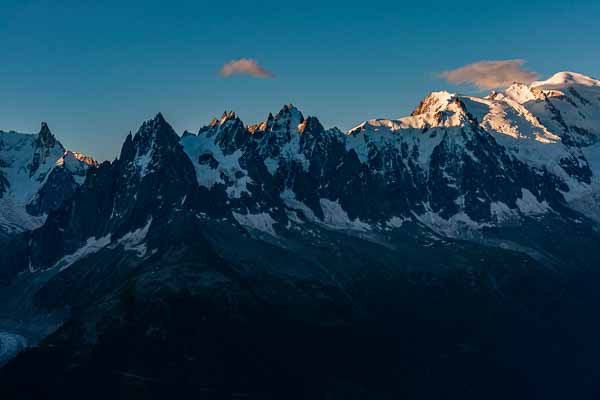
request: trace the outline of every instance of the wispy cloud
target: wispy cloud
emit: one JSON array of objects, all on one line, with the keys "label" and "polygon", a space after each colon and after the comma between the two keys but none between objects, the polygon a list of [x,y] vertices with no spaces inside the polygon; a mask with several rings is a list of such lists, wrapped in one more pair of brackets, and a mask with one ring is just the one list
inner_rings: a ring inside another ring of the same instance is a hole
[{"label": "wispy cloud", "polygon": [[242,58],[243,59],[233,60],[227,63],[222,66],[220,71],[220,75],[224,77],[229,77],[233,75],[240,74],[248,75],[257,78],[275,78],[275,75],[257,63],[257,61],[252,59]]},{"label": "wispy cloud", "polygon": [[452,83],[459,84],[470,83],[481,89],[492,89],[510,86],[513,82],[530,83],[538,77],[537,73],[526,70],[522,66],[526,61],[521,59],[513,59],[515,60],[482,61],[467,65],[454,70],[442,72],[440,76]]}]

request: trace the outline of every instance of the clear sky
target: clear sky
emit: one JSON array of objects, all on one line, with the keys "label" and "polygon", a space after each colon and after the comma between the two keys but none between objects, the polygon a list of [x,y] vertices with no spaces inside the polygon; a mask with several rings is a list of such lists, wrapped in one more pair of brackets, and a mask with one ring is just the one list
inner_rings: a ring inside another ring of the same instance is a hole
[{"label": "clear sky", "polygon": [[[439,73],[483,60],[526,60],[522,67],[545,77],[562,70],[576,71],[596,77],[600,76],[600,3],[596,1],[382,1],[173,1],[0,0],[0,129],[35,133],[43,119],[66,146],[104,160],[116,157],[126,134],[160,110],[179,132],[188,129],[194,131],[225,110],[234,110],[247,123],[255,123],[278,111],[284,103],[294,103],[307,115],[317,115],[326,127],[350,128],[363,120],[376,117],[397,118],[408,114],[428,92],[440,89],[478,94],[481,90],[470,84],[455,85],[445,80]],[[252,59],[276,77],[254,77],[242,74],[224,77],[218,73],[226,62],[243,58]]]}]

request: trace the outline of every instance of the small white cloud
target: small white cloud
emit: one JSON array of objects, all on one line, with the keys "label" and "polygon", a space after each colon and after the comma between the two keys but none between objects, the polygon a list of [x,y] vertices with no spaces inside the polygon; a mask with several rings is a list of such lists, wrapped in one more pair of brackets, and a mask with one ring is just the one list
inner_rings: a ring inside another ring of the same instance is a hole
[{"label": "small white cloud", "polygon": [[470,83],[481,89],[491,89],[507,87],[516,82],[528,84],[538,78],[538,74],[521,67],[526,61],[518,58],[513,60],[487,61],[482,61],[467,65],[454,70],[442,72],[440,76],[452,83],[459,84]]},{"label": "small white cloud", "polygon": [[220,75],[224,77],[229,77],[233,75],[239,74],[243,74],[258,78],[275,78],[275,75],[257,63],[257,61],[252,59],[242,58],[243,59],[233,60],[227,63],[222,66],[220,71]]}]

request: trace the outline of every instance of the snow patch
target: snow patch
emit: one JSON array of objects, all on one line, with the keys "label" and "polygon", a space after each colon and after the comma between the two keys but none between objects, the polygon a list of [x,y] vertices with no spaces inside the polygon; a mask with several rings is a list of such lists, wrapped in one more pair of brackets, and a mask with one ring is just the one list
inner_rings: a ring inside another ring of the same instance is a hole
[{"label": "snow patch", "polygon": [[277,236],[277,235],[272,225],[277,222],[272,218],[270,214],[265,213],[253,214],[240,214],[232,211],[232,213],[235,219],[239,224],[243,226],[251,229],[255,229],[269,234],[273,236]]},{"label": "snow patch", "polygon": [[462,211],[447,219],[442,218],[439,214],[432,211],[428,211],[421,215],[415,215],[416,218],[422,223],[441,235],[451,237],[459,237],[487,227],[491,227],[492,225],[488,223],[482,223],[472,220],[466,213]]},{"label": "snow patch", "polygon": [[[371,226],[359,219],[351,220],[346,212],[341,206],[338,201],[332,201],[328,199],[320,199],[319,202],[324,216],[323,220],[319,219],[307,205],[297,199],[295,193],[290,189],[286,189],[279,195],[285,205],[289,208],[303,213],[306,219],[314,223],[321,224],[331,229],[348,230],[367,231],[371,230]],[[295,222],[301,222],[295,214],[292,218],[288,213],[288,217]]]},{"label": "snow patch", "polygon": [[363,231],[367,231],[371,229],[370,225],[363,222],[359,219],[351,220],[345,210],[341,206],[338,200],[334,202],[328,199],[320,199],[320,205],[324,215],[324,224],[333,228],[340,229],[346,229]]},{"label": "snow patch", "polygon": [[389,228],[398,228],[402,227],[404,223],[411,220],[410,218],[401,218],[396,216],[392,216],[388,221],[386,221],[385,225]]},{"label": "snow patch", "polygon": [[271,175],[274,175],[276,172],[278,168],[279,164],[279,160],[271,158],[266,158],[264,161],[264,163],[268,171]]},{"label": "snow patch", "polygon": [[500,223],[513,219],[518,216],[516,210],[511,209],[507,204],[497,201],[499,202],[494,202],[490,203],[490,210],[491,214],[496,220],[496,221]]},{"label": "snow patch", "polygon": [[283,201],[286,206],[292,209],[302,212],[306,218],[310,221],[317,222],[318,220],[312,209],[310,209],[307,205],[300,201],[296,199],[295,193],[289,189],[285,189],[280,195],[280,197]]},{"label": "snow patch", "polygon": [[517,207],[519,208],[520,212],[526,215],[537,215],[545,213],[552,210],[548,204],[547,201],[539,202],[537,198],[528,190],[522,187],[522,197],[516,200]]},{"label": "snow patch", "polygon": [[86,244],[84,245],[73,253],[69,255],[65,256],[56,263],[52,268],[59,268],[60,271],[67,269],[79,260],[96,253],[110,244],[111,240],[111,235],[109,234],[105,236],[100,238],[92,237],[88,238]]},{"label": "snow patch", "polygon": [[26,205],[20,202],[9,194],[5,194],[5,197],[0,198],[0,227],[5,231],[10,234],[18,233],[23,231],[36,229],[44,224],[47,216],[45,214],[40,216],[33,216],[27,213],[26,209]]},{"label": "snow patch", "polygon": [[253,182],[251,178],[247,174],[237,179],[235,179],[230,186],[227,187],[226,192],[228,195],[228,197],[233,199],[241,197],[244,192],[250,195],[250,193],[247,188],[248,184]]},{"label": "snow patch", "polygon": [[145,154],[141,155],[136,155],[134,162],[135,165],[140,177],[144,177],[153,171],[149,167],[152,160],[153,154],[153,148],[150,148]]},{"label": "snow patch", "polygon": [[[200,135],[202,136],[186,136],[181,140],[184,150],[192,162],[195,168],[197,180],[199,185],[210,189],[217,183],[228,185],[227,192],[230,198],[239,198],[243,192],[250,194],[247,188],[247,184],[252,182],[247,171],[240,166],[239,161],[243,154],[242,150],[238,149],[234,153],[225,155],[212,136]],[[203,164],[199,162],[200,156],[211,155],[218,164],[214,169],[209,163]],[[238,177],[241,172],[242,178]]]},{"label": "snow patch", "polygon": [[117,244],[123,245],[125,251],[133,251],[137,253],[138,257],[144,257],[147,252],[147,247],[145,241],[147,235],[150,227],[152,223],[152,218],[150,218],[146,225],[134,231],[130,232],[126,234],[118,240],[115,244],[111,245],[111,248],[115,248]]}]

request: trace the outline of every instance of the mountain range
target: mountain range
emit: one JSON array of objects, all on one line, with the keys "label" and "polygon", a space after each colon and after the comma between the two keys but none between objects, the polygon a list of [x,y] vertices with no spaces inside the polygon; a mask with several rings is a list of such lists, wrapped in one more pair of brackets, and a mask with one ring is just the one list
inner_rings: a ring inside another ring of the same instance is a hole
[{"label": "mountain range", "polygon": [[0,133],[0,327],[26,338],[33,345],[0,370],[0,386],[6,395],[108,396],[117,391],[131,398],[194,392],[209,398],[397,398],[401,396],[483,398],[591,398],[600,393],[597,383],[600,327],[593,319],[600,302],[597,292],[600,233],[600,81],[577,73],[560,72],[545,81],[514,85],[481,98],[434,91],[406,118],[368,120],[347,132],[324,128],[316,117],[304,115],[290,103],[257,125],[246,125],[231,111],[193,133],[177,134],[160,113],[126,138],[117,160],[103,163],[64,148],[43,123],[39,134]]}]

